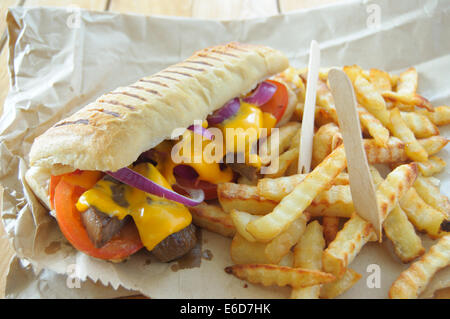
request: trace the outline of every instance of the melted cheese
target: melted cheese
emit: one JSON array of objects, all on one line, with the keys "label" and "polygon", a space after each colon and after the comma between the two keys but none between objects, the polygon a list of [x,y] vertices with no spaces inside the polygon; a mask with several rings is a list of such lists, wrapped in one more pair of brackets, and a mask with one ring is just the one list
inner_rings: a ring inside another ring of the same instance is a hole
[{"label": "melted cheese", "polygon": [[[179,149],[178,153],[181,161],[174,162],[171,157],[164,163],[163,173],[165,177],[171,185],[175,184],[176,180],[173,174],[173,168],[178,165],[186,165],[192,167],[197,172],[199,180],[210,182],[215,184],[229,182],[233,179],[233,171],[228,167],[222,170],[218,162],[221,158],[216,160],[212,157],[208,158],[209,154],[208,147],[216,147],[212,144],[215,142],[204,138],[200,135],[189,130],[187,130],[183,135],[181,143],[174,146]],[[197,149],[194,141],[195,135],[202,140]],[[190,150],[189,154],[184,153],[185,150]]]},{"label": "melted cheese", "polygon": [[[182,204],[149,194],[124,184],[119,185],[109,180],[102,179],[92,188],[82,194],[76,205],[77,209],[82,213],[92,206],[109,215],[122,219],[126,216],[131,215],[139,232],[142,243],[148,250],[152,250],[156,245],[170,235],[188,226],[192,220],[192,216],[186,207]],[[146,163],[141,163],[132,168],[133,170],[162,186],[166,188],[171,189],[170,185],[156,168],[152,164]],[[112,189],[115,187],[122,187],[126,204],[114,201]]]},{"label": "melted cheese", "polygon": [[270,134],[270,130],[276,125],[277,119],[271,114],[266,112],[262,112],[260,108],[249,103],[241,102],[241,106],[236,114],[222,122],[218,126],[222,131],[225,138],[225,148],[226,152],[239,153],[244,153],[246,163],[259,168],[261,165],[261,161],[258,155],[254,154],[252,159],[250,162],[250,154],[251,146],[255,144],[261,136],[264,128],[268,130],[267,134]]}]

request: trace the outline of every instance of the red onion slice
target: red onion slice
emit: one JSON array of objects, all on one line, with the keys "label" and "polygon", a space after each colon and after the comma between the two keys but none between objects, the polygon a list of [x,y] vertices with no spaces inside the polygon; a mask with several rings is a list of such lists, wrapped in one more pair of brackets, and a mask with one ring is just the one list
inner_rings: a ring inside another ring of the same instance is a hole
[{"label": "red onion slice", "polygon": [[187,128],[192,131],[194,131],[193,132],[201,135],[207,139],[210,140],[212,140],[214,136],[213,135],[209,130],[200,125],[192,125]]},{"label": "red onion slice", "polygon": [[243,101],[252,104],[259,106],[260,106],[266,103],[272,98],[275,93],[277,89],[277,88],[274,84],[267,82],[264,81],[259,84],[253,93],[249,96],[244,98]]},{"label": "red onion slice", "polygon": [[127,167],[126,167],[114,172],[108,171],[107,174],[120,181],[130,186],[151,194],[171,200],[178,202],[187,206],[195,206],[199,204],[204,201],[205,195],[202,189],[184,189],[190,194],[191,198],[183,196],[152,181],[138,173]]},{"label": "red onion slice", "polygon": [[235,114],[236,114],[240,107],[240,102],[239,98],[234,98],[228,102],[222,107],[209,116],[208,116],[207,120],[209,124],[218,124],[229,118]]}]

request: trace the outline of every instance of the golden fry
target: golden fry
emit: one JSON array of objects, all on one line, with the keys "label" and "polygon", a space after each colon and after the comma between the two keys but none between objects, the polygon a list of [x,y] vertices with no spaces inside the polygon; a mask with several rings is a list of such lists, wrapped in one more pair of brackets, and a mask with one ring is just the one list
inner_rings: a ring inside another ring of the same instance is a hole
[{"label": "golden fry", "polygon": [[389,213],[395,206],[413,184],[417,176],[417,167],[415,163],[402,165],[393,170],[379,186],[376,192],[378,206],[381,216],[381,221],[383,222]]},{"label": "golden fry", "polygon": [[450,202],[446,195],[441,194],[439,188],[437,187],[425,177],[419,176],[416,180],[414,184],[414,188],[415,188],[419,196],[429,205],[445,214],[447,217],[450,216]]},{"label": "golden fry", "polygon": [[[322,255],[325,244],[322,227],[318,221],[313,221],[306,226],[306,229],[294,249],[294,267],[297,267],[306,269],[321,270],[322,266]],[[294,288],[291,293],[291,299],[318,299],[320,292],[320,285],[303,288]]]},{"label": "golden fry", "polygon": [[192,215],[192,219],[194,224],[200,227],[222,235],[228,237],[233,237],[236,232],[236,230],[230,217],[229,214],[225,213],[219,206],[206,204],[207,203],[201,203],[200,205],[189,207],[189,209]]},{"label": "golden fry", "polygon": [[334,123],[328,123],[328,124],[321,126],[313,137],[312,160],[312,167],[316,166],[327,156],[331,153],[333,149],[342,143],[342,136],[339,131],[339,127]]},{"label": "golden fry", "polygon": [[437,243],[430,248],[428,252],[421,257],[421,259],[411,265],[408,269],[401,273],[397,280],[394,282],[389,291],[389,297],[393,299],[413,299],[418,297],[425,289],[431,279],[436,272],[450,264],[450,235],[446,235],[440,239]]},{"label": "golden fry", "polygon": [[414,134],[416,138],[426,138],[432,136],[439,135],[439,129],[424,115],[418,113],[412,112],[401,112],[401,117],[408,127]]},{"label": "golden fry", "polygon": [[218,200],[225,212],[229,213],[235,209],[239,211],[242,211],[257,215],[266,214],[272,211],[279,202],[271,200],[259,195],[258,188],[255,186],[250,186],[242,184],[230,183],[218,184]]},{"label": "golden fry", "polygon": [[292,247],[298,242],[305,230],[307,221],[309,219],[305,215],[301,215],[298,219],[292,222],[288,229],[280,234],[267,244],[265,251],[267,257],[272,264],[278,264],[283,257],[288,254]]},{"label": "golden fry", "polygon": [[248,224],[247,229],[256,239],[263,242],[271,240],[284,230],[288,228],[291,223],[296,219],[300,217],[304,210],[310,205],[313,200],[319,193],[328,188],[336,177],[346,166],[345,152],[342,145],[337,148],[309,174],[301,183],[297,185],[291,193],[282,199],[272,212]]},{"label": "golden fry", "polygon": [[339,279],[335,281],[322,285],[320,293],[320,298],[329,299],[335,298],[342,294],[348,290],[353,286],[361,279],[362,275],[351,269],[347,267],[347,269],[343,276]]},{"label": "golden fry", "polygon": [[237,232],[238,233],[248,241],[250,242],[254,242],[256,241],[252,235],[246,231],[246,227],[249,222],[256,219],[257,217],[248,213],[244,212],[241,212],[234,209],[234,210],[231,211],[230,216],[231,220],[234,225]]},{"label": "golden fry", "polygon": [[378,146],[385,146],[388,141],[389,137],[389,130],[374,116],[361,106],[358,106],[357,110],[359,115],[360,121],[363,128],[367,129],[368,133],[373,137],[375,141]]},{"label": "golden fry", "polygon": [[444,170],[446,166],[446,162],[441,158],[436,156],[431,156],[427,161],[423,162],[419,162],[417,163],[420,173],[424,176],[428,177],[439,173]]},{"label": "golden fry", "polygon": [[323,254],[323,270],[334,275],[335,275],[337,279],[341,278],[345,273],[348,266],[354,259],[364,245],[368,242],[377,240],[377,236],[371,224],[355,214],[350,220],[346,222],[342,230],[338,232],[335,240],[331,242]]},{"label": "golden fry", "polygon": [[[410,222],[405,214],[397,203],[387,216],[383,224],[383,228],[387,237],[391,240],[394,246],[394,251],[401,261],[405,263],[409,262],[422,255],[425,251],[420,238],[416,233],[414,227]],[[370,168],[374,183],[377,187],[383,183],[383,179],[377,169],[372,166]]]},{"label": "golden fry", "polygon": [[330,274],[315,270],[311,270],[299,268],[294,268],[283,266],[267,264],[244,264],[239,265],[235,265],[224,268],[226,272],[254,284],[261,284],[265,286],[277,285],[278,286],[305,287],[316,285],[333,281],[336,278]]},{"label": "golden fry", "polygon": [[400,111],[396,108],[390,111],[390,122],[388,126],[387,126],[393,134],[405,143],[405,151],[408,157],[415,161],[423,162],[428,159],[428,154],[422,146],[416,139],[413,133],[407,126],[403,120],[401,116]]},{"label": "golden fry", "polygon": [[450,124],[450,106],[439,106],[434,108],[434,112],[430,112],[426,110],[419,110],[418,112],[426,116],[430,119],[432,123],[438,126],[442,126]]},{"label": "golden fry", "polygon": [[450,223],[447,219],[446,215],[430,206],[417,194],[416,190],[412,186],[408,191],[400,200],[400,205],[407,215],[408,218],[419,231],[424,231],[432,238],[436,238],[446,234],[450,230],[448,230]]},{"label": "golden fry", "polygon": [[230,253],[232,261],[236,264],[250,264],[254,263],[263,264],[268,264],[271,262],[266,258],[265,250],[266,244],[261,243],[257,242],[249,242],[237,232],[232,241],[230,249]]},{"label": "golden fry", "polygon": [[429,155],[433,155],[437,153],[446,146],[449,140],[446,138],[442,136],[433,136],[431,137],[417,140],[419,141],[419,142],[424,148],[428,154]]},{"label": "golden fry", "polygon": [[408,263],[420,256],[425,252],[421,239],[416,233],[413,226],[409,221],[407,215],[397,204],[384,221],[383,227],[387,237],[392,241],[396,255],[400,258],[403,263]]},{"label": "golden fry", "polygon": [[339,217],[329,216],[323,216],[322,222],[323,226],[323,232],[326,242],[327,245],[333,241],[336,237],[337,234],[339,230],[339,225],[340,221]]},{"label": "golden fry", "polygon": [[329,190],[321,192],[313,201],[309,207],[306,210],[310,213],[312,217],[326,216],[327,217],[340,217],[349,218],[353,215],[354,211],[354,205],[353,205],[351,193],[349,185],[334,185]]}]

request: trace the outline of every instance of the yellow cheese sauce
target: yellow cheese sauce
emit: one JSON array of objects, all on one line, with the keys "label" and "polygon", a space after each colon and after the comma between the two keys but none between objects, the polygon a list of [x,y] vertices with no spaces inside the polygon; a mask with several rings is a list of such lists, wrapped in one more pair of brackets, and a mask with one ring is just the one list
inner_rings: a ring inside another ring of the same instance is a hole
[{"label": "yellow cheese sauce", "polygon": [[236,114],[217,125],[222,131],[225,138],[225,146],[226,152],[240,153],[244,153],[246,163],[259,168],[261,165],[261,161],[258,155],[255,153],[251,161],[250,159],[250,152],[251,148],[258,140],[261,137],[262,129],[266,128],[268,130],[267,134],[269,134],[271,129],[276,125],[277,119],[271,114],[266,112],[262,112],[260,108],[249,103],[241,102],[240,108]]},{"label": "yellow cheese sauce", "polygon": [[[94,187],[82,194],[76,205],[77,209],[82,212],[86,211],[91,205],[106,214],[122,219],[127,215],[131,215],[139,232],[142,243],[148,250],[152,250],[156,245],[170,235],[181,230],[189,225],[192,221],[192,217],[188,209],[183,205],[174,201],[168,200],[139,190],[125,184],[119,184],[107,179],[102,179],[96,183]],[[132,168],[133,170],[165,188],[171,189],[170,185],[159,171],[151,163],[141,163]],[[114,190],[118,193],[123,194],[121,200],[114,200],[113,189],[116,187],[122,188]]]}]

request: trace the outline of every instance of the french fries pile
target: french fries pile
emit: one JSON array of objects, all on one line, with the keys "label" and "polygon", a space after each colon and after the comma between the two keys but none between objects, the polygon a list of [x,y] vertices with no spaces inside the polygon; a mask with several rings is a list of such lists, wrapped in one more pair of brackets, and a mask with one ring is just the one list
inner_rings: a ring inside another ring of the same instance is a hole
[{"label": "french fries pile", "polygon": [[[349,267],[366,243],[378,240],[373,227],[356,213],[353,206],[346,166],[346,161],[333,100],[327,81],[327,70],[321,70],[317,94],[315,120],[316,129],[313,141],[312,170],[310,174],[297,174],[299,139],[308,70],[290,68],[277,77],[297,99],[297,109],[290,122],[280,127],[278,144],[279,154],[271,154],[279,157],[279,171],[261,177],[253,184],[242,178],[236,183],[225,183],[218,186],[219,204],[203,204],[191,209],[194,223],[209,230],[232,238],[230,253],[235,265],[225,268],[226,272],[254,284],[286,286],[292,287],[291,298],[335,298],[351,288],[362,276]],[[385,237],[392,242],[395,253],[402,263],[412,263],[393,284],[389,292],[389,298],[417,298],[437,270],[450,265],[450,201],[439,190],[439,180],[432,176],[443,171],[446,165],[445,161],[436,155],[448,142],[447,138],[439,135],[439,126],[450,124],[450,106],[433,107],[428,100],[417,93],[418,75],[413,67],[397,76],[377,69],[365,70],[356,65],[343,67],[353,85],[357,99],[365,150],[370,165],[384,164],[391,169],[390,173],[383,179],[375,167],[371,166]],[[426,252],[418,232],[424,233],[437,242]]]}]

